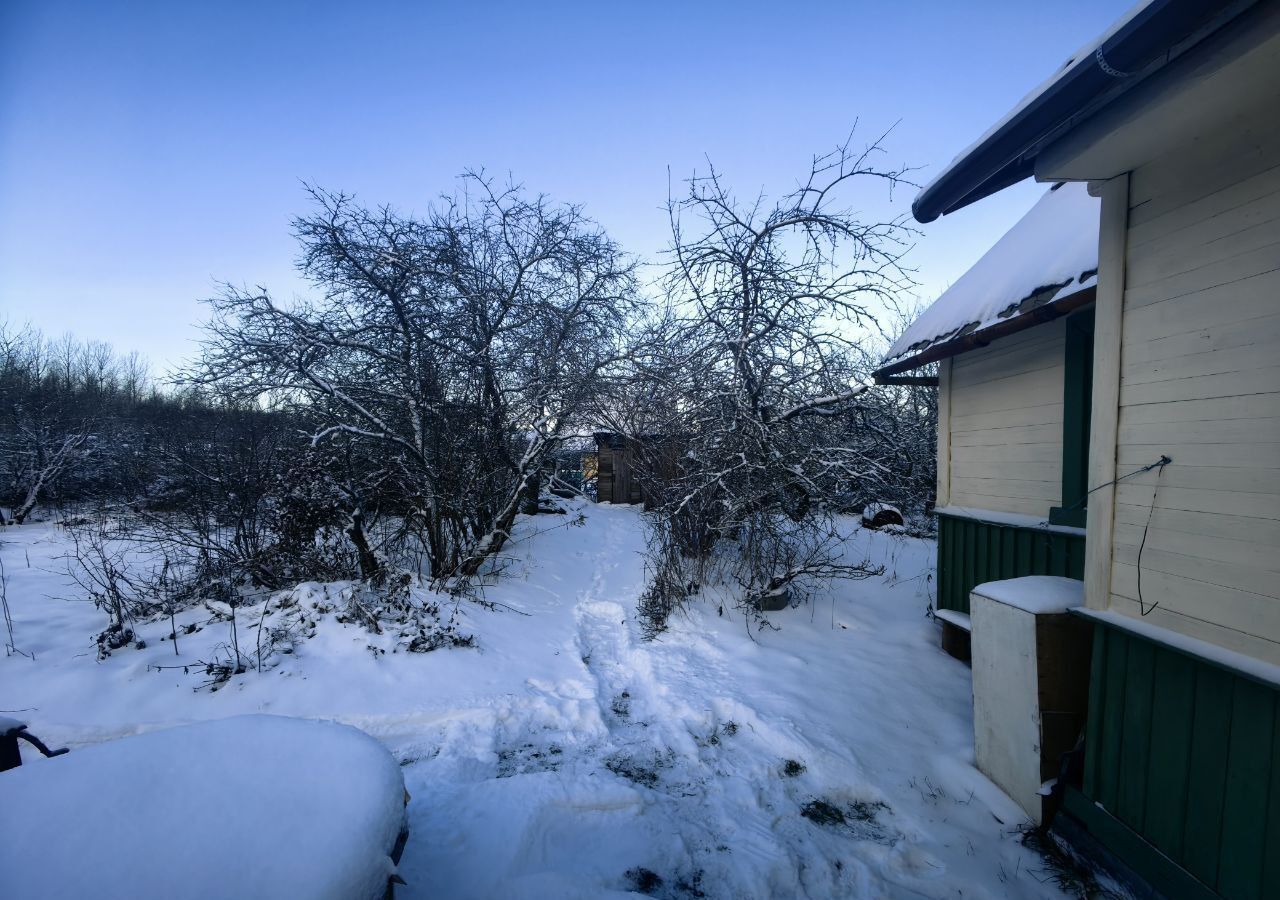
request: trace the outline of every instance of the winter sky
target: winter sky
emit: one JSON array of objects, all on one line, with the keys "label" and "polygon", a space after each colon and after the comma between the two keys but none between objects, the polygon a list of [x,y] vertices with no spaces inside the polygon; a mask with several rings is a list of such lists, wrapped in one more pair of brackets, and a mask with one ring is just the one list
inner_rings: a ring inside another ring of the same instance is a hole
[{"label": "winter sky", "polygon": [[[192,352],[205,298],[218,280],[265,285],[284,297],[305,289],[292,270],[291,217],[307,210],[300,181],[356,193],[364,202],[421,210],[468,166],[506,175],[560,200],[579,202],[630,251],[653,258],[665,245],[667,187],[712,160],[741,194],[792,188],[814,152],[829,150],[857,121],[866,140],[894,126],[884,162],[914,165],[922,183],[1127,8],[1126,0],[983,0],[979,2],[582,2],[98,2],[0,1],[0,318],[144,352],[163,367]],[[926,300],[957,279],[1033,202],[1044,188],[1027,183],[925,227],[911,258]],[[880,191],[849,198],[870,214],[908,210],[913,190],[887,203]]]}]

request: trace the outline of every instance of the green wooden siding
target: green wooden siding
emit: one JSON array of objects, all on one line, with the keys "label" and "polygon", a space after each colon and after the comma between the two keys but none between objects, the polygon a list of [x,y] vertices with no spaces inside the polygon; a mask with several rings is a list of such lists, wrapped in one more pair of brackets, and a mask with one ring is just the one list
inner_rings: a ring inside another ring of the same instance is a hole
[{"label": "green wooden siding", "polygon": [[[1280,689],[1109,625],[1095,623],[1083,796],[1158,851],[1149,858],[1174,863],[1220,896],[1231,899],[1280,897],[1280,714]],[[1140,860],[1126,860],[1142,873]]]},{"label": "green wooden siding", "polygon": [[977,584],[1031,575],[1055,575],[1083,579],[1084,536],[1045,529],[984,522],[943,513],[939,515],[938,570],[938,608],[969,613],[969,593]]},{"label": "green wooden siding", "polygon": [[1086,523],[1088,456],[1091,409],[1094,330],[1094,309],[1092,305],[1067,316],[1065,330],[1063,452],[1061,507],[1051,508],[1049,520],[1054,524],[1084,527]]}]

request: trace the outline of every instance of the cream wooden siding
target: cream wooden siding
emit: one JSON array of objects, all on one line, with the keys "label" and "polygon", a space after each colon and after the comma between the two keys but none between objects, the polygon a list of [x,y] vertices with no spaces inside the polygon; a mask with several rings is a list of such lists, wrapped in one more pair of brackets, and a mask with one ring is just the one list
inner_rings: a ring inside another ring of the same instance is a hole
[{"label": "cream wooden siding", "polygon": [[1065,321],[1057,320],[998,340],[986,347],[954,357],[950,373],[950,462],[949,505],[1047,517],[1051,507],[1061,504],[1061,487]]},{"label": "cream wooden siding", "polygon": [[1174,461],[1157,480],[1154,472],[1121,483],[1116,492],[1110,599],[1117,611],[1139,615],[1139,548],[1149,519],[1141,560],[1141,592],[1147,621],[1280,663],[1280,138],[1269,120],[1258,133],[1235,132],[1172,154],[1131,174],[1122,330],[1116,470],[1121,476],[1167,453]]}]

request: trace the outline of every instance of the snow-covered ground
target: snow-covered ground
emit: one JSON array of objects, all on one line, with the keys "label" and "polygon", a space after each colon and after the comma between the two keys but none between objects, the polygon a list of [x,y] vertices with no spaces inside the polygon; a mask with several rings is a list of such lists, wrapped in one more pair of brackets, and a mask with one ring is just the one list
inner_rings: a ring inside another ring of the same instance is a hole
[{"label": "snow-covered ground", "polygon": [[[943,654],[926,611],[931,593],[931,543],[856,529],[846,544],[849,555],[885,565],[885,577],[840,584],[809,606],[771,615],[777,629],[750,630],[740,614],[700,603],[656,642],[643,642],[633,609],[643,581],[641,514],[636,508],[576,504],[568,517],[543,516],[520,522],[504,578],[485,592],[496,609],[463,604],[464,629],[477,635],[477,647],[416,654],[393,652],[391,639],[323,617],[316,635],[268,672],[239,675],[219,690],[195,689],[204,676],[164,667],[207,658],[227,636],[223,621],[181,637],[175,658],[166,622],[141,626],[145,649],[125,648],[98,663],[92,638],[106,616],[75,597],[59,557],[68,549],[56,525],[29,525],[0,531],[17,646],[36,656],[0,658],[0,714],[18,715],[51,744],[78,747],[158,727],[249,712],[330,718],[358,726],[382,741],[401,762],[409,794],[410,837],[401,866],[404,897],[598,898],[640,891],[661,897],[1057,897],[1040,857],[1020,844],[1020,810],[974,768],[968,668]],[[207,611],[180,615],[178,624],[209,622]],[[240,621],[240,645],[253,645],[254,629]]]}]

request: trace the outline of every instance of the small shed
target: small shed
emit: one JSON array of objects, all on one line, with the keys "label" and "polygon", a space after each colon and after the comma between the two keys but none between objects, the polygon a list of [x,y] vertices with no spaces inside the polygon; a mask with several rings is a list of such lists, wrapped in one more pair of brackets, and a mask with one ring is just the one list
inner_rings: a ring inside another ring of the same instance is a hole
[{"label": "small shed", "polygon": [[637,441],[615,432],[602,431],[596,433],[597,501],[624,504],[640,503],[644,499],[638,469],[641,451]]}]

